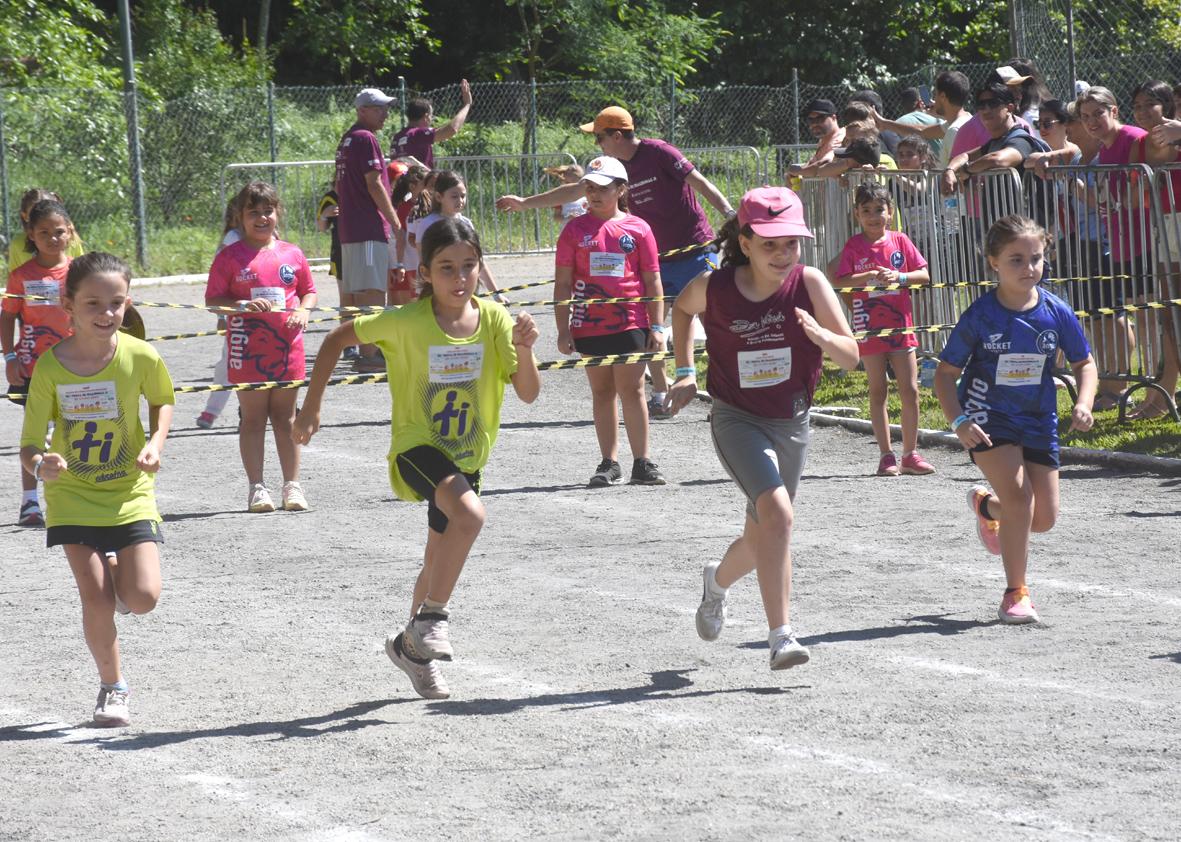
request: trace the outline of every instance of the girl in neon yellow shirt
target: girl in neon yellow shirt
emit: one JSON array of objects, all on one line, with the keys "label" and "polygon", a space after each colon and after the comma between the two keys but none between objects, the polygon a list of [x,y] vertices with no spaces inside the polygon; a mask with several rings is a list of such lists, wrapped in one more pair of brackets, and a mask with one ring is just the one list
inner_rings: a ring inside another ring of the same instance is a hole
[{"label": "girl in neon yellow shirt", "polygon": [[[47,546],[63,546],[81,597],[84,637],[98,667],[101,685],[93,719],[100,725],[129,725],[128,688],[122,675],[114,612],[144,614],[154,609],[161,589],[158,543],[162,542],[153,481],[171,421],[174,399],[172,381],[161,359],[151,345],[119,331],[130,302],[130,271],[126,263],[113,255],[95,252],[72,261],[67,275],[63,305],[72,318],[74,333],[41,355],[30,385],[21,440],[21,462],[25,469],[47,486]],[[141,395],[148,399],[151,436],[146,443],[138,407]],[[49,451],[43,451],[49,420],[56,422]]]},{"label": "girl in neon yellow shirt", "polygon": [[519,398],[531,403],[539,394],[540,382],[532,348],[539,334],[530,314],[520,313],[514,322],[502,305],[473,297],[484,264],[478,237],[467,221],[453,218],[437,221],[426,230],[420,245],[421,298],[401,308],[361,317],[333,329],[322,344],[293,434],[297,444],[307,444],[319,428],[323,392],[345,346],[374,343],[385,357],[392,399],[390,479],[399,499],[428,501],[428,533],[424,563],[413,590],[410,621],[404,632],[386,640],[387,655],[409,676],[415,690],[424,698],[439,699],[450,695],[436,662],[451,659],[453,651],[448,634],[448,602],[468,555],[484,523],[485,510],[478,496],[482,471],[497,436],[505,384],[511,382]]}]

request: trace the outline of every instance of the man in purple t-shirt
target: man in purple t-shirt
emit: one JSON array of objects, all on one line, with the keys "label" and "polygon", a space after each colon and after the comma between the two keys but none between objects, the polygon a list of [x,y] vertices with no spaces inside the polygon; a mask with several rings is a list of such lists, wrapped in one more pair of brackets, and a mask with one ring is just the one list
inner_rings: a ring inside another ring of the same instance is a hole
[{"label": "man in purple t-shirt", "polygon": [[390,158],[414,157],[430,169],[434,169],[434,156],[433,147],[436,142],[443,142],[457,135],[465,123],[472,104],[472,96],[469,82],[464,78],[460,83],[461,107],[448,124],[436,129],[431,126],[434,116],[431,100],[419,98],[411,100],[406,107],[407,126],[395,135],[391,143]]},{"label": "man in purple t-shirt", "polygon": [[[603,153],[622,161],[628,175],[628,211],[648,222],[661,253],[713,241],[714,233],[697,199],[695,191],[728,219],[736,213],[721,192],[675,147],[662,140],[637,138],[631,114],[617,105],[601,110],[593,122],[580,126],[582,131],[593,134]],[[715,267],[711,261],[714,251],[702,250],[693,253],[660,260],[660,275],[665,295],[674,297],[697,275]],[[562,185],[547,192],[528,197],[506,195],[497,199],[497,208],[507,211],[553,207],[574,201],[585,194],[582,183]],[[653,391],[648,407],[651,417],[668,417],[663,406],[668,384],[663,361],[653,361],[649,366]],[[662,324],[652,330],[664,333]]]},{"label": "man in purple t-shirt", "polygon": [[[389,271],[388,244],[391,229],[399,228],[400,224],[390,198],[390,188],[386,166],[376,134],[384,125],[393,99],[374,87],[361,90],[355,100],[357,120],[343,135],[335,156],[336,169],[335,184],[339,204],[338,227],[342,261],[339,281],[341,306],[380,306],[384,304]],[[374,345],[361,345],[355,363],[358,371],[384,371],[384,360]]]}]

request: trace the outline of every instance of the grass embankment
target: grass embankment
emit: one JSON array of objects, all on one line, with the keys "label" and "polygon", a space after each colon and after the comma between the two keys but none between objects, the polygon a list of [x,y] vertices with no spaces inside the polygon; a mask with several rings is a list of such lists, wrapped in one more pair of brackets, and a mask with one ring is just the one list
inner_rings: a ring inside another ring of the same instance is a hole
[{"label": "grass embankment", "polygon": [[[1181,458],[1181,426],[1166,417],[1149,421],[1136,421],[1119,424],[1118,411],[1114,409],[1096,413],[1094,427],[1085,433],[1068,431],[1068,422],[1060,423],[1060,441],[1062,445],[1101,450],[1117,451],[1175,458]],[[814,407],[853,407],[857,409],[856,417],[869,420],[869,406],[867,377],[863,371],[842,372],[837,366],[826,362],[814,396]],[[933,391],[920,387],[920,429],[946,430],[948,426]],[[1067,389],[1058,389],[1058,409],[1060,419],[1068,419],[1072,407]],[[896,390],[891,387],[888,399],[889,412],[892,423],[899,423],[901,408]],[[706,360],[698,360],[699,388],[705,389]],[[1143,398],[1144,393],[1141,389],[1133,397]]]}]

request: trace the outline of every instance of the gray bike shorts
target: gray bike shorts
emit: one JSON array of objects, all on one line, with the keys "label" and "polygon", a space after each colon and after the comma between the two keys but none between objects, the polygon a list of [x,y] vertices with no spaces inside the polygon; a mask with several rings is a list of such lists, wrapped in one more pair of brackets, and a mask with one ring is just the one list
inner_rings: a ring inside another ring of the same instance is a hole
[{"label": "gray bike shorts", "polygon": [[794,500],[805,462],[810,433],[809,419],[806,411],[790,419],[766,418],[754,415],[715,399],[711,416],[711,434],[716,453],[724,469],[747,497],[747,513],[757,522],[755,502],[760,495],[782,485]]}]

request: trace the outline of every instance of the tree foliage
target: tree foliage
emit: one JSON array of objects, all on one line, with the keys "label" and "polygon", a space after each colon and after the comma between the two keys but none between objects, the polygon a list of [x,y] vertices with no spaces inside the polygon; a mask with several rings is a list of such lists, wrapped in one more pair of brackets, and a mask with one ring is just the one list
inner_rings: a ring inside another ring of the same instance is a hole
[{"label": "tree foliage", "polygon": [[81,87],[111,87],[119,82],[117,64],[113,68],[106,50],[112,35],[111,28],[101,10],[89,0],[0,0],[0,87],[74,85]]},{"label": "tree foliage", "polygon": [[[290,0],[294,11],[283,37],[283,49],[298,51],[307,60],[318,62],[321,67],[330,67],[347,80],[369,80],[387,74],[404,63],[416,48],[433,51],[440,46],[440,39],[430,29],[420,0]],[[496,7],[495,3],[485,6],[489,11]]]}]

